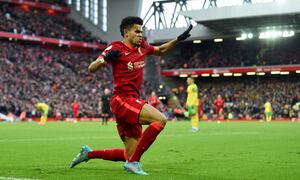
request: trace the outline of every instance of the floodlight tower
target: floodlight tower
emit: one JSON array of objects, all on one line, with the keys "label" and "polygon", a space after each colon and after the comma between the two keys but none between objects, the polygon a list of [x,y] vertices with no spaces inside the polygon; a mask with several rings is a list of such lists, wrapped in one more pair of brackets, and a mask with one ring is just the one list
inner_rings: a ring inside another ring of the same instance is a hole
[{"label": "floodlight tower", "polygon": [[243,4],[252,4],[252,0],[243,0]]},{"label": "floodlight tower", "polygon": [[[209,1],[208,4],[209,2],[208,8],[217,7],[217,0],[209,0]],[[203,8],[202,6],[203,10],[206,4],[207,4],[207,0],[205,0],[203,4]]]},{"label": "floodlight tower", "polygon": [[[154,20],[155,29],[166,28],[171,28],[176,27],[176,23],[178,22],[179,15],[178,11],[186,11],[188,10],[187,5],[187,1],[189,0],[167,0],[163,1],[157,1],[153,2],[151,6],[143,19],[145,23],[143,24],[146,25],[151,18]],[[168,3],[175,3],[175,7],[172,14],[171,23],[168,24],[166,20],[165,15],[164,5]],[[184,17],[187,25],[190,25],[191,23],[191,19],[187,17]]]}]

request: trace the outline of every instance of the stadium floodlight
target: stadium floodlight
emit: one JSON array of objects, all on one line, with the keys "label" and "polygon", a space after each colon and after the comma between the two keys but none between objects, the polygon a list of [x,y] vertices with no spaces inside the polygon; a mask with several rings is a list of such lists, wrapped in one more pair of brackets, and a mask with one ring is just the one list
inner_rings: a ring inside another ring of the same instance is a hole
[{"label": "stadium floodlight", "polygon": [[223,76],[232,76],[234,74],[232,73],[228,72],[230,73],[223,73]]},{"label": "stadium floodlight", "polygon": [[296,70],[296,73],[300,73],[300,70]]},{"label": "stadium floodlight", "polygon": [[232,75],[237,76],[242,76],[242,73],[235,73]]},{"label": "stadium floodlight", "polygon": [[273,31],[269,31],[261,32],[259,36],[259,39],[277,38],[280,37],[290,37],[295,35],[295,32],[293,30],[289,31],[285,30],[286,31],[281,31],[271,30]]},{"label": "stadium floodlight", "polygon": [[202,42],[201,40],[193,40],[194,45],[195,44],[198,44]]},{"label": "stadium floodlight", "polygon": [[255,75],[257,73],[253,72],[248,72],[245,74],[250,75]]},{"label": "stadium floodlight", "polygon": [[215,77],[220,77],[220,74],[213,74],[210,76]]},{"label": "stadium floodlight", "polygon": [[245,38],[241,37],[236,37],[237,42],[238,41],[245,40]]},{"label": "stadium floodlight", "polygon": [[292,29],[291,31],[284,31],[282,35],[282,37],[290,37],[295,35],[295,33]]},{"label": "stadium floodlight", "polygon": [[219,39],[214,39],[214,42],[223,42],[223,39],[221,38],[217,38]]},{"label": "stadium floodlight", "polygon": [[289,32],[287,31],[283,31],[283,33],[282,37],[289,37]]},{"label": "stadium floodlight", "polygon": [[161,100],[165,100],[167,98],[164,96],[159,96],[158,99]]},{"label": "stadium floodlight", "polygon": [[204,73],[200,75],[203,77],[209,77],[211,75],[207,73]]},{"label": "stadium floodlight", "polygon": [[288,75],[290,73],[287,71],[283,72],[280,72],[281,75]]},{"label": "stadium floodlight", "polygon": [[162,84],[158,87],[161,89],[164,87]]},{"label": "stadium floodlight", "polygon": [[265,33],[263,32],[261,32],[259,36],[259,39],[266,39],[267,38]]},{"label": "stadium floodlight", "polygon": [[193,75],[191,75],[191,77],[196,78],[199,76],[196,74]]},{"label": "stadium floodlight", "polygon": [[256,73],[258,76],[261,76],[265,75],[265,72],[260,72]]},{"label": "stadium floodlight", "polygon": [[186,74],[180,74],[179,77],[184,77],[182,78],[187,77],[189,76]]},{"label": "stadium floodlight", "polygon": [[252,33],[248,33],[247,37],[250,39],[254,38],[253,37],[253,34]]},{"label": "stadium floodlight", "polygon": [[10,36],[9,41],[12,41],[12,38]]},{"label": "stadium floodlight", "polygon": [[280,71],[271,71],[271,74],[280,74]]}]

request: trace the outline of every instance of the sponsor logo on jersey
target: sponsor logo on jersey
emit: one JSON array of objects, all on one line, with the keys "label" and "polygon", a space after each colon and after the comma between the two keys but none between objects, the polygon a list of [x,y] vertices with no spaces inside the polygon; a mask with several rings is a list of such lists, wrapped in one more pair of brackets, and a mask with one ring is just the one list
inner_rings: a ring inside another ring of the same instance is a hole
[{"label": "sponsor logo on jersey", "polygon": [[131,61],[127,63],[127,67],[129,71],[132,71],[134,69],[133,64]]}]

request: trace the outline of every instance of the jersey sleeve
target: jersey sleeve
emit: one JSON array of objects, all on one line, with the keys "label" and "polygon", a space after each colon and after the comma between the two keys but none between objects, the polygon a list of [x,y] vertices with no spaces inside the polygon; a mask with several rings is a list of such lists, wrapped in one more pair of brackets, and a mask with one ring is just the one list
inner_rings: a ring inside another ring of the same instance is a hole
[{"label": "jersey sleeve", "polygon": [[99,55],[97,59],[100,58],[104,58],[108,52],[110,52],[112,50],[118,50],[118,48],[116,44],[116,43],[113,42],[109,44],[106,48],[107,49],[103,49],[105,50]]}]

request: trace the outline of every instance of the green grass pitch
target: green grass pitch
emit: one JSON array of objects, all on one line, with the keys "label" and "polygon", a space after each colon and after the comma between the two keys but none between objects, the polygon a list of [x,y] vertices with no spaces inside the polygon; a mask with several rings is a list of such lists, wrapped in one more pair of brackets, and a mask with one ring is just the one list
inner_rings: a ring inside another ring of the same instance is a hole
[{"label": "green grass pitch", "polygon": [[120,180],[124,179],[183,180],[204,179],[219,180],[231,180],[290,179],[300,179],[300,123],[284,122],[274,122],[270,123],[262,122],[225,122],[221,123],[205,122],[200,123],[200,131],[196,133],[190,132],[190,122],[170,122],[142,158],[143,169],[151,175],[147,176],[139,176],[123,171],[123,162],[115,162],[100,160],[92,160],[87,163],[82,163],[73,169],[69,168],[70,162],[79,151],[82,145],[87,144],[96,149],[124,147],[117,134],[115,123],[111,123],[107,126],[103,126],[98,122],[82,122],[75,124],[68,122],[48,122],[45,126],[41,126],[34,122],[29,123],[0,123],[0,179],[20,178],[27,179],[78,179],[82,180],[91,179],[115,179]]}]

